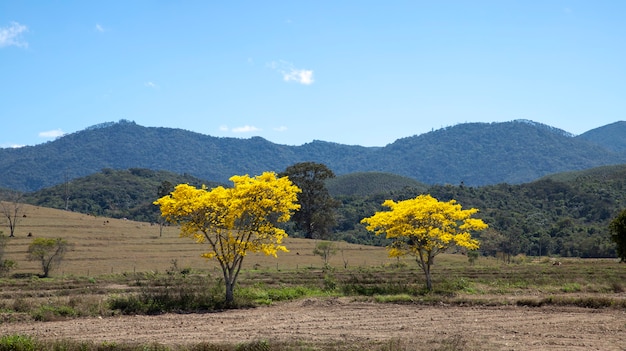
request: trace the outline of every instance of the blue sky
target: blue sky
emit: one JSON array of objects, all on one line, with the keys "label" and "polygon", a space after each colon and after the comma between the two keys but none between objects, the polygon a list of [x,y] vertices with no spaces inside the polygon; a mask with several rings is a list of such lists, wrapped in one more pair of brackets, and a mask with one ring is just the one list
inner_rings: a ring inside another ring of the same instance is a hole
[{"label": "blue sky", "polygon": [[325,1],[0,1],[0,147],[39,144],[99,123],[127,119],[145,126],[180,128],[210,135],[243,138],[259,136],[279,144],[298,145],[316,140],[367,146],[383,146],[397,139],[465,122],[496,122],[527,118],[577,134],[626,118],[626,1],[525,0],[463,1]]}]

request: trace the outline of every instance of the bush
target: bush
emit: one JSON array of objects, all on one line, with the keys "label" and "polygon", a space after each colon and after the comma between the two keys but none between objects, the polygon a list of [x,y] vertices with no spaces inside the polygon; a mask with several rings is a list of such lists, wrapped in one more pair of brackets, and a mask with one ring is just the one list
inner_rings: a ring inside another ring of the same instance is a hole
[{"label": "bush", "polygon": [[34,351],[38,349],[34,340],[30,336],[18,335],[7,335],[0,337],[0,351]]},{"label": "bush", "polygon": [[51,321],[73,317],[77,315],[75,310],[69,306],[61,306],[43,305],[38,308],[31,313],[32,318],[37,321]]},{"label": "bush", "polygon": [[218,284],[211,284],[207,278],[198,276],[192,277],[185,275],[180,276],[168,274],[164,277],[151,277],[147,283],[142,283],[140,293],[111,297],[109,301],[109,307],[124,314],[157,314],[169,312],[192,312],[209,311],[224,308],[223,288]]},{"label": "bush", "polygon": [[9,271],[16,268],[17,267],[17,263],[16,262],[11,260],[6,259],[1,261],[0,262],[0,277],[2,277],[9,273]]}]

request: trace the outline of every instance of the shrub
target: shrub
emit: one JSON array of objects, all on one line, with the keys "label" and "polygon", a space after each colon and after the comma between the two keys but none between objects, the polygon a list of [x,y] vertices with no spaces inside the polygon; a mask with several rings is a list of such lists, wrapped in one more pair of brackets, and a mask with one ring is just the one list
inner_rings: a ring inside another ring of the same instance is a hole
[{"label": "shrub", "polygon": [[223,288],[218,284],[211,284],[206,277],[192,277],[185,275],[180,276],[169,274],[164,277],[156,276],[149,278],[148,282],[141,282],[140,293],[120,296],[114,296],[109,299],[109,307],[124,314],[157,314],[169,312],[188,312],[209,311],[224,308]]},{"label": "shrub", "polygon": [[76,311],[70,306],[60,306],[44,305],[31,312],[32,318],[37,321],[52,321],[66,318],[73,317],[77,315]]},{"label": "shrub", "polygon": [[0,337],[0,351],[33,351],[38,350],[36,343],[30,336],[18,335],[7,335]]}]

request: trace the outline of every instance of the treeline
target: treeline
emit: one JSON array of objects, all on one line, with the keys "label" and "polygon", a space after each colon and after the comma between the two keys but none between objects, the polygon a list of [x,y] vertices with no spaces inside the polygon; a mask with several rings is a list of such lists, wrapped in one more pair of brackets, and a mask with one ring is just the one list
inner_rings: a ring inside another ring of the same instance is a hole
[{"label": "treeline", "polygon": [[570,172],[546,177],[533,182],[518,185],[502,184],[480,187],[470,187],[462,185],[435,185],[424,189],[409,187],[368,195],[359,196],[336,194],[343,204],[339,211],[337,238],[349,242],[373,244],[385,244],[384,240],[371,236],[358,221],[381,209],[380,204],[386,199],[402,200],[414,197],[422,193],[428,193],[442,201],[455,199],[465,208],[474,207],[480,210],[477,216],[489,224],[490,229],[478,236],[482,243],[481,250],[485,255],[494,255],[499,252],[508,255],[555,255],[567,257],[616,257],[614,245],[609,239],[608,224],[626,205],[626,165],[602,167],[580,172]]},{"label": "treeline", "polygon": [[[508,255],[554,255],[568,257],[616,257],[614,246],[609,237],[608,224],[626,205],[626,165],[595,168],[587,171],[557,174],[528,183],[516,185],[502,184],[479,187],[471,187],[463,184],[429,186],[392,174],[371,172],[345,175],[326,181],[330,194],[342,204],[336,209],[336,224],[332,238],[358,244],[385,245],[387,240],[367,232],[360,220],[382,210],[381,204],[386,199],[403,200],[427,193],[442,201],[455,199],[465,208],[474,207],[480,210],[477,216],[489,224],[490,229],[480,234],[481,252],[486,255],[501,253]],[[137,168],[126,170],[105,169],[98,173],[26,195],[24,201],[36,205],[116,218],[125,218],[153,223],[159,220],[157,208],[152,203],[159,195],[159,189],[165,184],[187,183],[196,186],[206,185],[210,187],[217,185],[191,176]],[[290,236],[302,235],[290,227]]]}]

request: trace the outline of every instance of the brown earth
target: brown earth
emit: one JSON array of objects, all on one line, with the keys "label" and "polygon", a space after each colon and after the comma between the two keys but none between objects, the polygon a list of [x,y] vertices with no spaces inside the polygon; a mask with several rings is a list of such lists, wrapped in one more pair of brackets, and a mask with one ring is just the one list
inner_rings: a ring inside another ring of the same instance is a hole
[{"label": "brown earth", "polygon": [[52,322],[17,322],[0,324],[0,334],[25,334],[44,339],[68,339],[149,344],[155,342],[172,346],[205,342],[218,344],[247,342],[265,340],[271,342],[308,345],[323,349],[384,349],[393,345],[393,349],[414,350],[452,349],[457,350],[626,350],[626,311],[614,309],[587,309],[571,307],[522,307],[514,306],[488,307],[436,306],[385,304],[352,301],[348,298],[308,299],[251,309],[202,314],[168,314],[156,316],[124,316],[80,319]]}]

